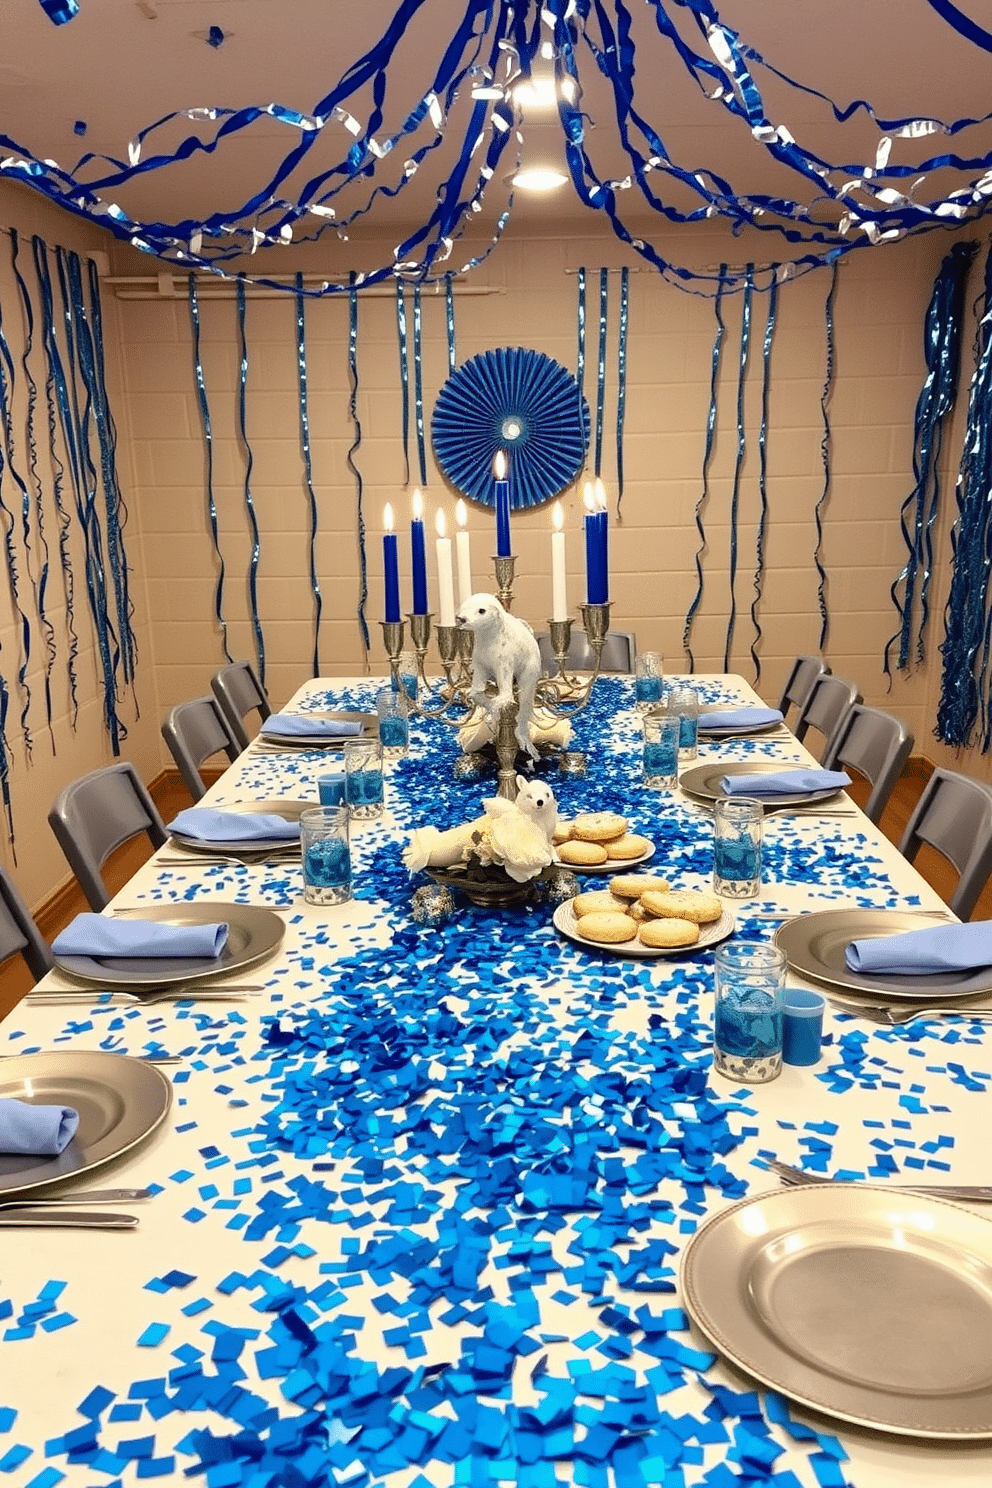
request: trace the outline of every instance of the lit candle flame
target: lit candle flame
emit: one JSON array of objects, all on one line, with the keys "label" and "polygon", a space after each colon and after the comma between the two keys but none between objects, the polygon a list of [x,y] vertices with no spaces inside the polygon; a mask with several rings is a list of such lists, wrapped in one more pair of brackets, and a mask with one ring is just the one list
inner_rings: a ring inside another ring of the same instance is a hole
[{"label": "lit candle flame", "polygon": [[435,519],[436,532],[438,537],[442,539],[446,538],[446,521],[444,512],[442,508],[438,508]]},{"label": "lit candle flame", "polygon": [[467,524],[467,508],[463,499],[459,499],[456,505],[456,519],[457,523],[460,528],[465,528]]},{"label": "lit candle flame", "polygon": [[507,466],[506,456],[504,451],[501,449],[495,454],[493,465],[493,471],[495,479],[501,481],[505,479]]},{"label": "lit candle flame", "polygon": [[597,477],[595,484],[596,509],[599,511],[606,511],[608,506],[606,490],[605,486],[601,478]]},{"label": "lit candle flame", "polygon": [[583,503],[587,513],[591,513],[595,511],[596,507],[596,502],[592,482],[588,481],[584,483],[583,492]]},{"label": "lit candle flame", "polygon": [[424,511],[424,506],[422,494],[419,487],[414,489],[412,497],[412,514],[414,520],[422,520]]},{"label": "lit candle flame", "polygon": [[384,507],[383,516],[383,520],[384,530],[388,533],[392,533],[394,529],[394,517],[392,505],[387,502]]},{"label": "lit candle flame", "polygon": [[564,513],[560,500],[556,500],[552,509],[552,523],[555,531],[562,531],[564,524]]}]

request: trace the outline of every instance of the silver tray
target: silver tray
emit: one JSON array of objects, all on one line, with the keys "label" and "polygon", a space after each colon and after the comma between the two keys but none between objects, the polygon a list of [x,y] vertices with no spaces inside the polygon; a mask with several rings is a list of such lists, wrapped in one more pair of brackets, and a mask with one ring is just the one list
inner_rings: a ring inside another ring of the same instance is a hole
[{"label": "silver tray", "polygon": [[992,1224],[959,1205],[871,1185],[834,1183],[762,1194],[740,1201],[703,1224],[688,1242],[681,1264],[682,1300],[693,1320],[721,1354],[757,1380],[800,1403],[838,1419],[887,1432],[940,1439],[988,1439],[992,1431]]},{"label": "silver tray", "polygon": [[357,711],[310,711],[293,715],[300,718],[309,718],[362,724],[360,733],[337,736],[322,732],[311,736],[296,734],[282,734],[276,731],[267,731],[258,735],[255,742],[264,746],[267,742],[278,746],[280,750],[288,748],[311,749],[318,748],[341,749],[347,741],[375,739],[378,734],[378,715]]},{"label": "silver tray", "polygon": [[0,1068],[0,1096],[36,1104],[62,1104],[77,1109],[81,1120],[72,1140],[59,1156],[0,1155],[0,1191],[5,1197],[82,1174],[130,1150],[161,1125],[172,1104],[172,1086],[160,1069],[149,1062],[111,1053],[63,1050],[5,1057]]},{"label": "silver tray", "polygon": [[167,957],[55,956],[55,965],[63,972],[85,982],[95,982],[110,986],[135,986],[156,987],[178,982],[224,976],[233,971],[244,969],[265,958],[279,946],[284,936],[285,924],[278,914],[262,907],[215,901],[188,904],[154,905],[115,911],[115,917],[150,920],[178,926],[226,921],[229,927],[227,942],[219,956],[172,958]]},{"label": "silver tray", "polygon": [[652,842],[648,848],[635,858],[622,860],[616,859],[598,864],[577,864],[565,862],[556,853],[555,860],[558,865],[576,874],[611,874],[631,871],[652,858],[657,850]]},{"label": "silver tray", "polygon": [[992,967],[909,976],[885,973],[871,974],[849,970],[845,960],[846,947],[854,940],[902,933],[949,924],[946,915],[878,909],[844,909],[805,914],[779,927],[774,939],[785,953],[790,967],[801,975],[846,991],[908,999],[924,999],[929,1003],[992,992]]},{"label": "silver tray", "polygon": [[[299,841],[299,832],[290,832],[285,837],[241,838],[226,840],[197,837],[170,827],[171,838],[186,849],[207,853],[224,852],[250,852],[261,851],[269,847],[276,849]],[[238,814],[262,814],[280,816],[289,823],[297,824],[303,811],[317,806],[320,802],[275,800],[271,801],[257,801],[219,806],[217,810],[230,810]]]},{"label": "silver tray", "polygon": [[[726,775],[775,774],[788,770],[803,768],[802,764],[767,761],[749,761],[745,762],[714,762],[694,767],[679,776],[679,787],[689,794],[710,800],[731,799],[719,784]],[[777,793],[761,796],[756,791],[753,797],[767,807],[818,803],[840,795],[840,786],[826,789],[788,794]]]},{"label": "silver tray", "polygon": [[698,721],[698,732],[700,736],[712,740],[754,736],[783,728],[783,719],[772,720],[762,723],[755,723],[722,727],[709,725],[706,720],[707,713],[716,713],[730,711],[733,705],[721,705],[708,706],[700,710]]},{"label": "silver tray", "polygon": [[734,913],[724,909],[720,919],[700,926],[700,937],[693,945],[670,947],[652,947],[635,940],[618,943],[606,943],[585,939],[578,932],[572,901],[566,901],[556,907],[552,918],[553,924],[561,934],[587,950],[600,950],[610,954],[626,958],[642,959],[667,958],[691,955],[730,937],[736,924]]}]

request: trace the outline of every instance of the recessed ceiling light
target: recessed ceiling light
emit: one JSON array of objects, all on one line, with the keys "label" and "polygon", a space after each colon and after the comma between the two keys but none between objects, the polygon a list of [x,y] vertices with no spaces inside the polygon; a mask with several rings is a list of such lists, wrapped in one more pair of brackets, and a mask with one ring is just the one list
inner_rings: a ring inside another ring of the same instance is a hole
[{"label": "recessed ceiling light", "polygon": [[561,170],[547,166],[533,166],[520,168],[510,178],[510,182],[515,188],[538,193],[545,193],[555,190],[564,185],[568,178]]}]

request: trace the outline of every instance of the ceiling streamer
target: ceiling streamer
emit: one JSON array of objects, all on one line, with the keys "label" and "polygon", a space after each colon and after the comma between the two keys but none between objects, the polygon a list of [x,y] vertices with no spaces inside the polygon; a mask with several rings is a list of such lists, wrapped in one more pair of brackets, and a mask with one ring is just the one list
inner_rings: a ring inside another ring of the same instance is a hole
[{"label": "ceiling streamer", "polygon": [[[936,118],[926,99],[927,68],[921,64],[917,110],[891,118],[868,99],[836,100],[766,57],[707,0],[648,0],[635,11],[619,0],[465,0],[454,28],[434,27],[434,56],[414,52],[403,38],[430,0],[402,0],[377,40],[327,83],[320,97],[290,102],[265,96],[238,108],[221,98],[201,107],[171,111],[120,142],[117,155],[88,152],[71,162],[8,134],[0,135],[0,174],[21,182],[75,213],[99,222],[141,250],[184,266],[235,276],[246,253],[341,233],[363,218],[375,226],[379,205],[413,197],[412,183],[443,161],[441,176],[405,237],[355,280],[359,286],[399,277],[422,283],[480,264],[499,240],[514,205],[500,162],[521,143],[514,89],[548,45],[560,85],[559,124],[573,188],[584,206],[603,213],[617,237],[673,282],[696,293],[716,294],[721,275],[669,259],[643,227],[646,212],[662,227],[716,219],[774,235],[774,262],[754,274],[754,290],[840,258],[852,250],[980,216],[992,196],[992,148],[952,150],[949,142],[991,117]],[[138,178],[178,168],[244,146],[254,124],[285,126],[286,153],[263,167],[243,198],[200,219],[148,220],[120,205]],[[665,90],[651,85],[660,73],[698,93],[721,123],[763,150],[782,186],[773,194],[746,188],[728,177],[721,160],[680,162],[664,113]],[[929,32],[920,31],[921,59],[934,25],[942,24],[957,50],[971,46],[983,63],[992,38],[949,0],[929,0]],[[819,100],[837,126],[856,126],[855,139],[833,131],[835,158],[827,158],[818,140],[797,138],[781,119],[807,116],[810,100]],[[388,114],[397,83],[413,76],[417,102],[398,119]],[[76,0],[40,0],[57,25],[73,18]],[[490,240],[459,254],[459,239],[484,220]],[[317,283],[306,294],[342,294],[343,283]],[[295,289],[263,270],[252,278],[273,288]],[[746,288],[739,268],[727,271],[733,289]],[[613,147],[605,167],[598,146],[608,135]]]}]

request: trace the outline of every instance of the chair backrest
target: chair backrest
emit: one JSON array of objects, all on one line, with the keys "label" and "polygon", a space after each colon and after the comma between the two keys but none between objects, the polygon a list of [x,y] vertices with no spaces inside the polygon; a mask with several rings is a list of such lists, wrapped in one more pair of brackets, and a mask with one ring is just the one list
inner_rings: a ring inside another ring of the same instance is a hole
[{"label": "chair backrest", "polygon": [[169,838],[162,818],[133,765],[122,762],[90,772],[64,788],[50,810],[48,820],[91,908],[99,912],[109,903],[110,895],[101,873],[103,865],[114,849],[145,831],[156,848]]},{"label": "chair backrest", "polygon": [[4,869],[0,866],[0,962],[19,951],[36,981],[44,976],[53,966],[53,959],[49,946],[40,933],[30,912]]},{"label": "chair backrest", "polygon": [[897,717],[859,703],[851,707],[828,743],[822,762],[828,768],[850,766],[871,782],[872,789],[864,809],[871,821],[878,822],[913,746],[914,738]]},{"label": "chair backrest", "polygon": [[[610,631],[606,637],[601,660],[601,673],[633,674],[637,651],[635,634],[631,632]],[[595,654],[583,629],[572,629],[566,666],[573,670],[592,670],[595,664]],[[557,675],[558,665],[551,646],[550,633],[543,631],[537,633],[543,671],[550,676]]]},{"label": "chair backrest", "polygon": [[162,734],[179,769],[194,801],[200,800],[208,787],[200,773],[200,768],[205,761],[223,751],[233,763],[241,751],[213,695],[182,702],[172,708],[162,726]]},{"label": "chair backrest", "polygon": [[234,738],[242,750],[251,742],[243,719],[253,711],[257,711],[262,722],[272,713],[268,697],[252,666],[247,662],[234,662],[220,669],[211,679],[211,688]]},{"label": "chair backrest", "polygon": [[992,871],[992,787],[950,770],[935,768],[907,825],[898,849],[909,861],[913,862],[922,843],[930,845],[952,864],[959,874],[958,882],[948,906],[962,919],[968,919]]},{"label": "chair backrest", "polygon": [[853,682],[827,674],[815,679],[808,697],[794,726],[795,735],[800,741],[804,740],[811,726],[824,737],[820,756],[821,762],[835,734],[850,708],[864,700]]},{"label": "chair backrest", "polygon": [[821,676],[830,674],[831,669],[820,657],[800,655],[796,657],[782,691],[778,706],[785,718],[793,705],[801,712],[817,679]]}]

